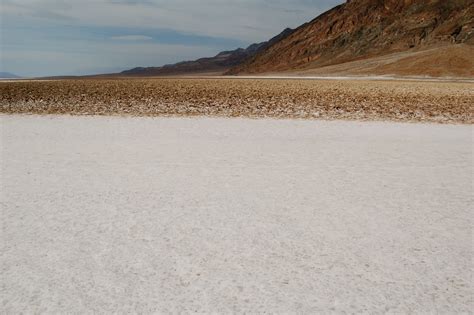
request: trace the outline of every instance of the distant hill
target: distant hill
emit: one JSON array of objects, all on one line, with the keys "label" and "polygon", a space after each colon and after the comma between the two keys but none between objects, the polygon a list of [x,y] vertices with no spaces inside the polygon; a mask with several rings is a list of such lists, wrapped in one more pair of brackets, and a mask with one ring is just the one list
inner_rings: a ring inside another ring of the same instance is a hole
[{"label": "distant hill", "polygon": [[[344,73],[344,63],[353,63],[345,69],[359,74],[368,73],[384,74],[395,73],[406,75],[451,75],[472,76],[474,67],[472,61],[472,46],[474,42],[474,0],[348,0],[347,2],[330,10],[298,28],[290,34],[266,47],[241,64],[232,68],[227,74],[246,74],[273,73],[293,71],[301,73],[317,73],[319,68],[325,68],[324,74],[335,70]],[[383,64],[382,56],[404,53],[399,64],[396,58]],[[372,64],[365,69],[364,61],[372,59]]]},{"label": "distant hill", "polygon": [[7,72],[0,72],[0,79],[11,79],[20,78],[20,77],[14,74]]},{"label": "distant hill", "polygon": [[234,50],[221,52],[213,57],[203,58],[192,61],[186,61],[160,67],[140,67],[121,72],[121,75],[132,76],[150,76],[173,75],[182,75],[189,74],[210,73],[221,74],[233,67],[241,64],[258,53],[289,35],[294,31],[288,28],[267,42],[252,44],[245,49],[241,48]]}]

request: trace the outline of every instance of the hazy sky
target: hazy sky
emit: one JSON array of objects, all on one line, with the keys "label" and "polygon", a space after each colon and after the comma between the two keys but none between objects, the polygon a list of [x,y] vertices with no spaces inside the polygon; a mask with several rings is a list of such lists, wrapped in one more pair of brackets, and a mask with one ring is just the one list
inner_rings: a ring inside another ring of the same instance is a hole
[{"label": "hazy sky", "polygon": [[12,72],[24,76],[38,76],[114,72],[138,66],[156,66],[206,56],[212,56],[220,51],[246,46],[252,43],[267,40],[280,32],[286,27],[296,27],[345,0],[0,0],[0,50],[0,71]]}]

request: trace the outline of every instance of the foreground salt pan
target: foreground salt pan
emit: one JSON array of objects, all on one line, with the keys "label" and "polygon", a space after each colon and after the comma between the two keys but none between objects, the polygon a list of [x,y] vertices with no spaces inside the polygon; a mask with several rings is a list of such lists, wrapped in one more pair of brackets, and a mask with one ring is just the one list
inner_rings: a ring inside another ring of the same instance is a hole
[{"label": "foreground salt pan", "polygon": [[2,249],[1,253],[2,313],[33,312],[167,312],[171,311],[228,312],[232,311],[305,312],[467,312],[472,311],[472,199],[472,126],[427,125],[387,123],[222,119],[1,116]]}]

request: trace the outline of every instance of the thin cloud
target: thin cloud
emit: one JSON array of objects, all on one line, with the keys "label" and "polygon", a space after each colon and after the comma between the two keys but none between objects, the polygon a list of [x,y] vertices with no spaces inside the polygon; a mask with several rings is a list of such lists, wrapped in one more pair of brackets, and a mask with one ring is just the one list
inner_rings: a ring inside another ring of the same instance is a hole
[{"label": "thin cloud", "polygon": [[[68,24],[77,26],[116,27],[154,28],[169,29],[178,32],[201,36],[222,37],[243,41],[248,43],[266,40],[288,27],[295,27],[314,18],[325,10],[345,0],[239,0],[175,0],[171,1],[165,0],[27,0],[3,0],[6,7],[21,7],[26,10],[20,14],[40,17],[60,23],[60,19],[71,18],[74,22]],[[247,26],[253,27],[253,31],[249,32]]]},{"label": "thin cloud", "polygon": [[153,38],[149,36],[143,35],[125,35],[121,36],[115,36],[111,37],[112,40],[127,41],[145,41],[152,40]]},{"label": "thin cloud", "polygon": [[[314,18],[326,10],[346,0],[154,0],[1,0],[0,10],[2,33],[2,40],[0,70],[27,75],[46,75],[71,73],[77,69],[127,68],[133,66],[158,66],[179,61],[214,55],[221,51],[229,50],[267,40],[288,27],[294,28]],[[117,49],[124,50],[120,54]]]}]

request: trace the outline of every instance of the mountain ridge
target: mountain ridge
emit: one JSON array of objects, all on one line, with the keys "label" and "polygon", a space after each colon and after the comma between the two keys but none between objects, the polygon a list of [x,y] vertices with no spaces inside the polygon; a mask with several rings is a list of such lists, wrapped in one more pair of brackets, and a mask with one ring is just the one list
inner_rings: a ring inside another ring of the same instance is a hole
[{"label": "mountain ridge", "polygon": [[222,73],[239,64],[282,39],[291,34],[294,30],[290,28],[287,28],[279,34],[268,41],[252,44],[245,48],[238,48],[234,50],[220,52],[213,57],[206,57],[191,61],[184,61],[159,67],[139,67],[124,71],[119,74],[124,75],[150,76],[165,75],[194,74],[216,72]]},{"label": "mountain ridge", "polygon": [[125,76],[161,76],[202,74],[249,75],[271,73],[291,73],[301,75],[319,74],[358,75],[444,76],[463,77],[474,77],[474,64],[469,56],[474,49],[474,0],[348,0],[294,29],[288,28],[268,41],[254,44],[244,48],[220,52],[215,56],[158,67],[136,68],[124,71],[118,75]]},{"label": "mountain ridge", "polygon": [[410,50],[421,50],[449,44],[474,44],[474,0],[452,0],[448,1],[434,0],[348,0],[299,27],[288,36],[231,69],[227,74],[252,74],[287,71],[309,68],[315,68],[333,65]]},{"label": "mountain ridge", "polygon": [[21,77],[15,74],[8,72],[0,72],[0,79],[14,79],[21,78]]}]

